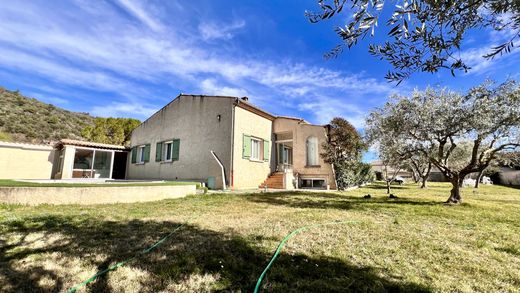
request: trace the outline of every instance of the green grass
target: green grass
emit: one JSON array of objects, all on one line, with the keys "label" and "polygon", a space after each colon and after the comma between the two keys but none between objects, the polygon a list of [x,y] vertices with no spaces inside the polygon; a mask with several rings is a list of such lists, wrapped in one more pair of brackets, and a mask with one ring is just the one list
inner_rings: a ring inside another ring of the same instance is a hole
[{"label": "green grass", "polygon": [[201,186],[201,184],[197,182],[168,181],[160,182],[143,182],[121,183],[57,183],[46,183],[30,182],[20,181],[5,179],[0,179],[0,187],[71,187],[69,188],[78,187],[118,187],[125,186],[123,187],[134,186],[161,186],[184,185],[196,185],[199,189]]},{"label": "green grass", "polygon": [[[520,284],[520,189],[498,186],[483,186],[475,193],[472,188],[463,188],[464,205],[443,205],[449,194],[449,184],[433,182],[428,190],[420,190],[415,185],[396,186],[393,191],[400,199],[389,200],[381,183],[348,192],[332,193],[212,194],[192,196],[183,199],[144,203],[85,206],[37,206],[0,205],[0,287],[7,291],[65,291],[86,279],[96,272],[131,256],[152,244],[184,222],[189,223],[155,251],[100,278],[87,287],[87,291],[148,292],[209,292],[213,291],[251,292],[258,278],[280,241],[293,230],[305,225],[342,220],[355,220],[355,224],[331,225],[305,231],[289,241],[262,284],[263,292],[430,292],[519,292]],[[372,199],[362,199],[365,193],[372,193]]]}]

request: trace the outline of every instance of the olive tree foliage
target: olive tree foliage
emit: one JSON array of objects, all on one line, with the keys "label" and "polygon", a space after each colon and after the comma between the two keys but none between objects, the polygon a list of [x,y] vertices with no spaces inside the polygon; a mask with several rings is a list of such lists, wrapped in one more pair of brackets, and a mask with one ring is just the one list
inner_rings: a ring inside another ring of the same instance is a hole
[{"label": "olive tree foliage", "polygon": [[407,160],[409,156],[407,151],[406,142],[401,137],[393,135],[394,129],[400,127],[397,125],[386,124],[381,112],[374,111],[367,118],[365,130],[365,139],[368,144],[373,146],[376,151],[382,166],[382,170],[381,171],[383,179],[386,183],[387,194],[390,194],[391,190],[391,184],[400,172],[409,168],[409,163]]},{"label": "olive tree foliage", "polygon": [[361,136],[352,124],[342,118],[337,117],[332,119],[328,127],[328,140],[322,145],[323,151],[321,155],[324,161],[332,165],[334,169],[337,188],[343,190],[346,188],[363,184],[373,180],[374,178],[370,165],[361,162],[362,153],[366,150],[366,146]]},{"label": "olive tree foliage", "polygon": [[346,26],[338,26],[335,30],[343,42],[324,55],[328,58],[336,57],[346,48],[350,48],[368,36],[374,36],[376,29],[387,27],[387,40],[382,44],[370,44],[369,52],[382,60],[386,60],[393,66],[394,70],[387,73],[386,78],[390,81],[401,82],[415,72],[436,72],[440,69],[449,69],[454,76],[456,70],[468,71],[470,68],[457,52],[460,51],[462,41],[466,32],[471,29],[490,28],[497,31],[508,31],[505,42],[490,49],[484,58],[492,58],[510,52],[514,47],[514,40],[520,37],[520,0],[470,0],[466,1],[416,0],[318,0],[319,12],[305,12],[310,22],[314,23],[331,18],[337,14],[348,15]]},{"label": "olive tree foliage", "polygon": [[[465,177],[471,173],[477,173],[486,168],[495,160],[500,153],[520,148],[520,86],[514,81],[508,81],[494,88],[493,83],[487,82],[470,90],[466,95],[445,89],[435,89],[429,88],[424,91],[415,91],[410,97],[400,96],[395,96],[383,107],[370,114],[368,121],[374,120],[382,127],[387,135],[397,141],[405,141],[403,153],[421,153],[428,156],[430,162],[442,172],[451,182],[452,188],[448,203],[458,203],[462,201],[460,188]],[[367,123],[367,132],[371,132],[371,124]]]}]

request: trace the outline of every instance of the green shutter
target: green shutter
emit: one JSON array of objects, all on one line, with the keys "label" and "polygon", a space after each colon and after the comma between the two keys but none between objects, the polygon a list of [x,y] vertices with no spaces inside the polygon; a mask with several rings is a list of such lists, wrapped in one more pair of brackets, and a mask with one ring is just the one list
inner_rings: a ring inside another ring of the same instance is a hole
[{"label": "green shutter", "polygon": [[263,142],[264,148],[264,161],[269,161],[269,155],[270,145],[268,140],[264,140]]},{"label": "green shutter", "polygon": [[172,160],[175,161],[179,160],[180,143],[180,139],[174,139],[172,143]]},{"label": "green shutter", "polygon": [[137,162],[137,147],[132,147],[131,152],[131,163],[134,164]]},{"label": "green shutter", "polygon": [[251,154],[251,136],[245,135],[244,133],[243,138],[243,158],[247,159],[250,158]]},{"label": "green shutter", "polygon": [[160,162],[162,159],[162,147],[163,143],[162,142],[158,142],[156,145],[156,153],[155,160],[156,162]]},{"label": "green shutter", "polygon": [[149,162],[150,158],[150,144],[146,144],[145,146],[144,155],[144,162]]}]

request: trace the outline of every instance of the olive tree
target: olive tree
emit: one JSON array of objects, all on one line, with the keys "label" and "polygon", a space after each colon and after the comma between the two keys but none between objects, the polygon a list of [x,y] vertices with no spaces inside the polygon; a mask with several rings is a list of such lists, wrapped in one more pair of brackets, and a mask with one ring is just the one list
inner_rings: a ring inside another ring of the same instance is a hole
[{"label": "olive tree", "polygon": [[382,165],[382,170],[383,180],[385,181],[387,194],[390,194],[391,190],[391,183],[394,182],[399,172],[408,168],[409,166],[407,149],[404,141],[401,136],[395,136],[392,130],[397,126],[386,123],[391,121],[386,121],[380,112],[372,112],[367,119],[365,130],[365,138],[368,144],[374,146]]},{"label": "olive tree", "polygon": [[420,179],[421,184],[420,188],[427,188],[427,181],[429,177],[432,168],[432,164],[428,156],[420,152],[413,153],[407,153],[408,160],[410,168],[415,175],[419,181]]},{"label": "olive tree", "polygon": [[514,81],[508,81],[494,88],[492,83],[488,82],[471,89],[468,93],[463,94],[445,89],[435,89],[429,88],[424,91],[415,91],[410,97],[402,96],[394,96],[392,100],[370,114],[369,119],[380,120],[376,123],[367,123],[368,131],[375,125],[383,127],[387,136],[405,142],[404,153],[421,153],[428,156],[430,162],[442,172],[450,181],[452,185],[452,190],[447,202],[452,203],[458,203],[462,201],[460,188],[465,177],[471,173],[477,173],[489,166],[491,162],[497,158],[498,154],[510,150],[520,148],[520,86]]},{"label": "olive tree", "polygon": [[306,11],[306,15],[313,24],[341,14],[347,23],[343,26],[337,26],[335,30],[343,42],[325,55],[326,58],[336,57],[346,48],[350,48],[366,37],[375,35],[376,30],[387,30],[387,40],[381,44],[371,44],[368,49],[371,54],[390,63],[395,69],[386,75],[387,80],[400,82],[416,72],[436,72],[440,69],[449,69],[453,75],[456,70],[468,71],[470,68],[459,54],[463,38],[468,30],[475,29],[489,28],[496,31],[504,32],[504,41],[495,47],[490,48],[488,53],[483,57],[492,58],[507,53],[514,49],[514,40],[520,37],[520,0],[478,0],[456,1],[408,0],[397,1],[381,0],[318,0],[319,10],[315,12]]}]

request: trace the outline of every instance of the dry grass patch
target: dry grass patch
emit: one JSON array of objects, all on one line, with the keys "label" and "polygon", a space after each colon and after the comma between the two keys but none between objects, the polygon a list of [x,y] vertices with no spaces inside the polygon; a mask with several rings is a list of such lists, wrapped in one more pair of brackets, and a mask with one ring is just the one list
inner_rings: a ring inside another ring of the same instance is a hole
[{"label": "dry grass patch", "polygon": [[[47,206],[31,207],[7,205],[0,206],[0,288],[10,291],[47,291],[64,292],[93,274],[129,257],[149,246],[184,222],[189,222],[158,249],[101,277],[86,287],[86,291],[145,292],[201,292],[232,291],[251,292],[257,279],[281,239],[293,230],[305,225],[342,220],[355,220],[355,224],[329,225],[306,231],[290,240],[263,283],[263,290],[267,292],[308,291],[341,292],[428,291],[459,292],[518,292],[520,282],[520,189],[498,186],[482,186],[477,192],[463,188],[465,204],[450,207],[442,203],[449,195],[449,184],[431,184],[429,190],[421,190],[412,184],[396,188],[397,200],[386,199],[382,184],[376,184],[352,191],[340,193],[209,194],[159,202],[87,206]],[[370,192],[374,198],[366,200],[361,197]]]}]

